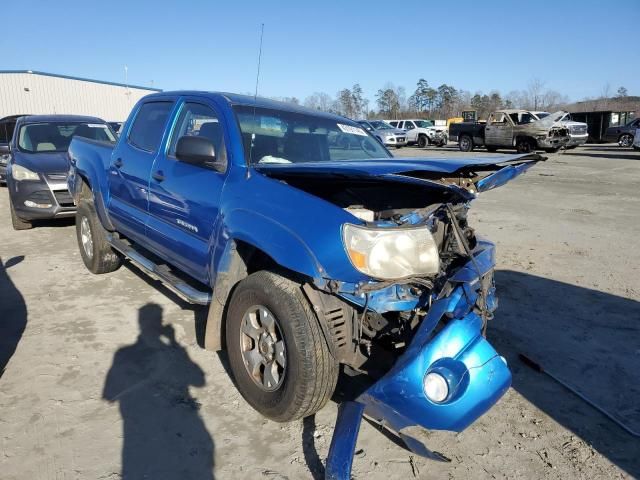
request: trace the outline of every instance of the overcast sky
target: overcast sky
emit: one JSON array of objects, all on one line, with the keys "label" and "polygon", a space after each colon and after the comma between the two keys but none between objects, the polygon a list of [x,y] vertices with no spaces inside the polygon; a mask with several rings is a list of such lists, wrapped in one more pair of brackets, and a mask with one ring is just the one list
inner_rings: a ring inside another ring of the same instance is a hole
[{"label": "overcast sky", "polygon": [[488,92],[495,89],[503,93],[524,88],[535,76],[574,101],[600,95],[608,83],[612,94],[622,85],[632,94],[640,95],[640,0],[600,1],[444,1],[289,1],[137,0],[110,0],[99,2],[80,0],[15,0],[2,2],[1,69],[30,69],[124,83],[124,64],[128,66],[129,83],[166,89],[202,89],[245,93],[254,91],[261,22],[265,24],[260,93],[265,96],[295,96],[301,99],[318,90],[334,95],[339,89],[360,83],[369,99],[388,81],[405,87],[409,95],[420,77],[426,78],[433,87],[445,83],[460,89]]}]

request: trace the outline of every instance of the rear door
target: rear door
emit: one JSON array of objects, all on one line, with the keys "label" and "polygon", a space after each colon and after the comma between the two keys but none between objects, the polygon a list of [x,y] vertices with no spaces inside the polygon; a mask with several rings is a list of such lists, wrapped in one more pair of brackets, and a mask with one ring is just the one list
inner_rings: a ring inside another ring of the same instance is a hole
[{"label": "rear door", "polygon": [[108,178],[110,195],[109,204],[109,210],[111,218],[118,231],[137,240],[145,236],[145,227],[148,215],[148,194],[151,169],[160,147],[168,120],[175,105],[175,99],[163,99],[153,100],[140,104],[132,124],[128,126],[112,155]]},{"label": "rear door", "polygon": [[165,141],[165,145],[156,159],[151,173],[149,203],[149,217],[147,225],[147,237],[153,249],[167,261],[204,283],[209,284],[209,254],[219,214],[219,202],[226,175],[205,167],[181,162],[175,156],[176,143],[181,136],[202,136],[213,142],[217,159],[227,159],[222,116],[215,106],[206,99],[198,97],[183,97],[170,135]]},{"label": "rear door", "polygon": [[489,146],[513,146],[513,126],[508,116],[502,112],[495,112],[490,115],[485,128],[485,144]]}]

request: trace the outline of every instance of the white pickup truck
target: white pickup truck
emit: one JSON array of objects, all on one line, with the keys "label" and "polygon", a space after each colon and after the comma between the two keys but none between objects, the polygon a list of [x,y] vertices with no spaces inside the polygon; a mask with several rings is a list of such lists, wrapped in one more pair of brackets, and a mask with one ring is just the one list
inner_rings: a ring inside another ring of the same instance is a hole
[{"label": "white pickup truck", "polygon": [[[560,124],[568,129],[570,138],[568,143],[565,146],[566,149],[572,149],[587,142],[588,138],[588,127],[586,123],[573,121],[571,118],[570,113],[566,112],[559,112],[555,114],[556,118],[556,123]],[[540,111],[530,112],[539,120],[545,118],[552,114],[548,112]]]},{"label": "white pickup truck", "polygon": [[416,144],[420,147],[423,148],[429,145],[443,146],[447,144],[448,140],[448,134],[446,126],[442,127],[435,126],[433,122],[429,120],[419,119],[406,119],[402,120],[386,120],[386,122],[397,128],[407,131],[407,144]]}]

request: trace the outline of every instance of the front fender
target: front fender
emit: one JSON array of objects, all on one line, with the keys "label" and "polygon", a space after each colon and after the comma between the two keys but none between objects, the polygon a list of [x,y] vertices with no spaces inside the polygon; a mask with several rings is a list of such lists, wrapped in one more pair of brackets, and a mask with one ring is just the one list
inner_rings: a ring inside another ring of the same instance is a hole
[{"label": "front fender", "polygon": [[283,267],[301,274],[313,279],[315,284],[321,286],[324,282],[322,277],[324,270],[308,244],[293,230],[286,225],[259,212],[246,209],[235,209],[227,214],[225,225],[229,237],[249,244],[261,250],[271,257],[275,262]]}]

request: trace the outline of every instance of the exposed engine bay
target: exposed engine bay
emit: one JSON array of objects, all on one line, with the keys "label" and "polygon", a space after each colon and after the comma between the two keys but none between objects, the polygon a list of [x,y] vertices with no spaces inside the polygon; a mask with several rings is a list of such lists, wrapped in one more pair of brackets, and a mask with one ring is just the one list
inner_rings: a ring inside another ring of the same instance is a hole
[{"label": "exposed engine bay", "polygon": [[[405,178],[415,180],[409,183],[386,179],[330,177],[321,175],[287,175],[279,173],[278,177],[290,185],[328,201],[350,213],[370,227],[406,228],[427,227],[436,243],[440,262],[439,273],[432,275],[373,282],[358,286],[347,296],[346,286],[336,282],[330,284],[331,292],[319,290],[307,285],[304,289],[312,304],[319,306],[333,342],[334,354],[340,362],[369,375],[374,379],[386,373],[409,344],[435,298],[448,293],[448,280],[457,269],[469,262],[476,244],[475,232],[467,223],[469,200],[475,197],[477,181],[492,173],[478,166],[477,172],[460,172],[455,176],[444,176],[430,172],[405,172],[394,179]],[[479,294],[476,310],[486,322],[491,316],[484,299],[488,290],[493,288],[492,274],[486,276],[478,287]],[[372,307],[374,296],[392,297],[396,306],[383,312]],[[445,315],[433,335],[446,325],[448,319]]]}]

